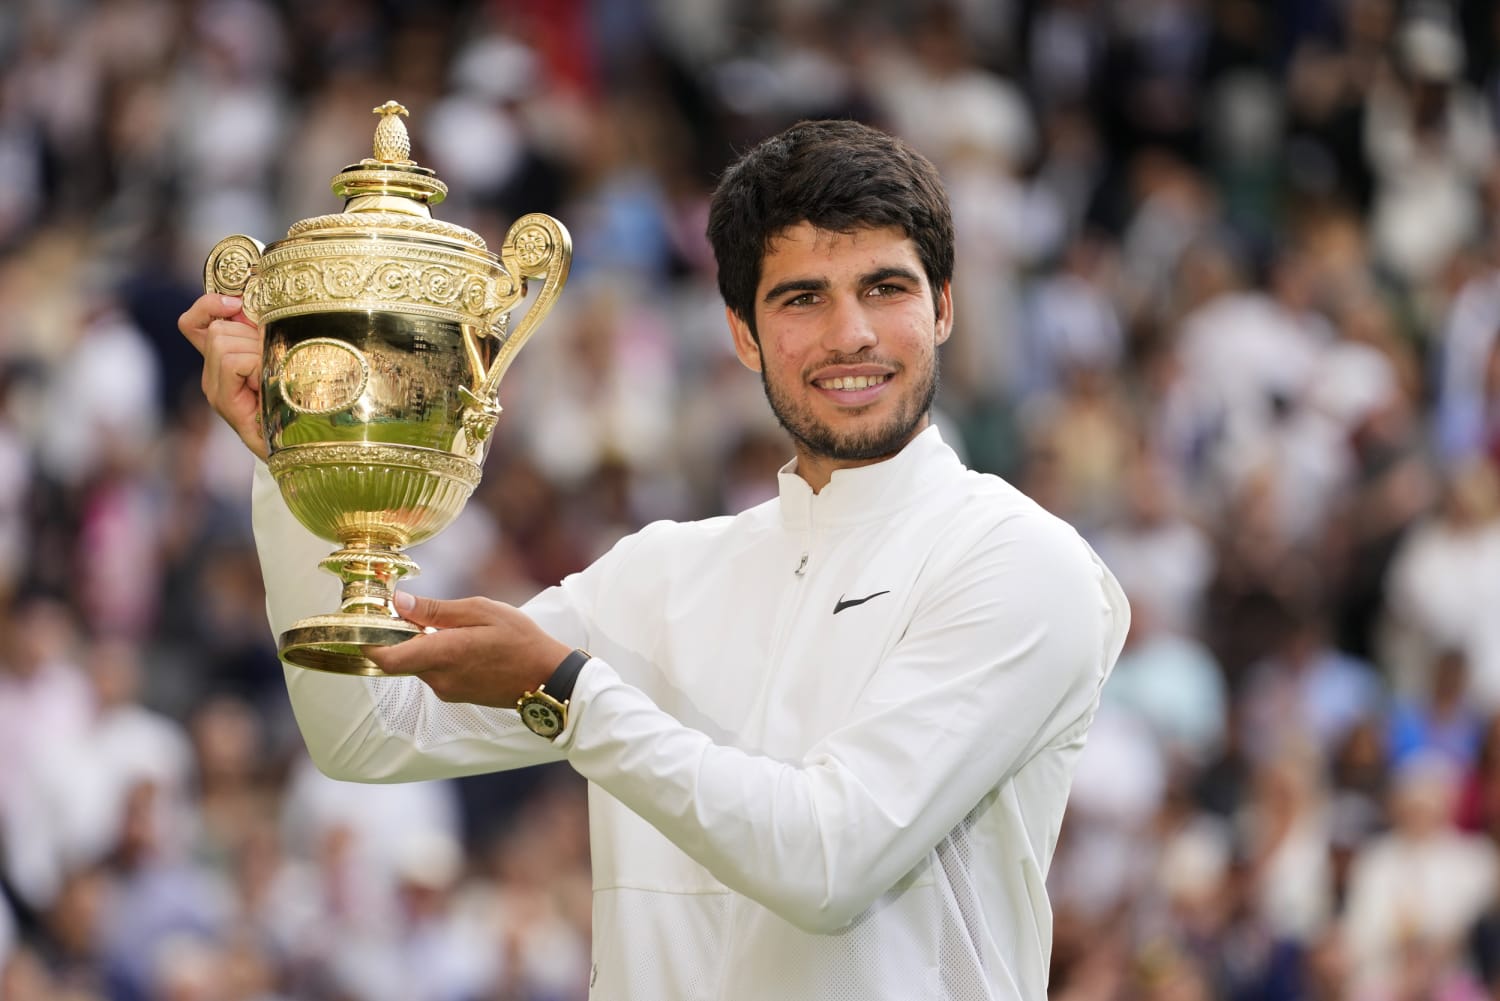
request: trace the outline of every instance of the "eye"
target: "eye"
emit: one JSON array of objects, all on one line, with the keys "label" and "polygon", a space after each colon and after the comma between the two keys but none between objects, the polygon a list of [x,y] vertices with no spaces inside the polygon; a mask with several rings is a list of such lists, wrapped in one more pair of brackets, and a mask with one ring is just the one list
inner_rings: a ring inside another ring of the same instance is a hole
[{"label": "eye", "polygon": [[872,286],[867,295],[874,297],[887,297],[904,293],[906,290],[904,286],[894,283],[886,282]]},{"label": "eye", "polygon": [[789,306],[802,306],[813,305],[817,300],[815,294],[811,292],[803,292],[785,300],[784,305]]}]

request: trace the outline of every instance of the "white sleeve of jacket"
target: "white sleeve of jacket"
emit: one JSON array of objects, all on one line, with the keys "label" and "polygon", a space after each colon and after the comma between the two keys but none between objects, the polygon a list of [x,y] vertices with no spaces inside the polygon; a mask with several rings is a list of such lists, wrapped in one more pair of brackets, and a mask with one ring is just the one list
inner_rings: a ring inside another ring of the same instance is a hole
[{"label": "white sleeve of jacket", "polygon": [[709,737],[679,723],[597,658],[579,676],[569,730],[559,739],[575,769],[648,821],[725,884],[809,932],[834,932],[846,926],[915,866],[989,792],[1049,744],[1077,739],[1097,706],[1098,690],[1122,645],[1129,611],[1116,583],[1071,528],[1022,517],[997,527],[953,573],[930,588],[903,638],[866,688],[852,716],[793,764],[714,744]]},{"label": "white sleeve of jacket", "polygon": [[[311,758],[330,777],[354,781],[387,782],[451,777],[525,766],[560,759],[559,748],[526,730],[513,710],[445,703],[417,678],[365,678],[308,670],[286,665],[284,670],[292,707]],[[337,547],[313,535],[291,515],[267,466],[257,463],[252,496],[252,521],[267,597],[267,614],[273,635],[279,635],[301,617],[337,610],[340,593],[339,581],[317,564]],[[552,601],[527,606],[528,613],[564,642],[582,630],[564,603]]]}]

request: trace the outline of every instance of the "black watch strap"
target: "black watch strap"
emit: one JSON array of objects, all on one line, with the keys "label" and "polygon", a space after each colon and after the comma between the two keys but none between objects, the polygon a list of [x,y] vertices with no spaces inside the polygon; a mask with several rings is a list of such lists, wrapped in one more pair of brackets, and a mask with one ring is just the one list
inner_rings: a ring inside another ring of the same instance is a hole
[{"label": "black watch strap", "polygon": [[581,649],[575,649],[566,656],[540,689],[560,702],[566,702],[570,699],[578,676],[582,668],[592,657],[589,653]]}]

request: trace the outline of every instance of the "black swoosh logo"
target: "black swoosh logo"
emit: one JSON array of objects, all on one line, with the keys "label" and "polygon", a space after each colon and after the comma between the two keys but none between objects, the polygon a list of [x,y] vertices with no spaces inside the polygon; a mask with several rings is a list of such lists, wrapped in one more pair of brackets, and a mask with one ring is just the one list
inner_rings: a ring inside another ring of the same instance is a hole
[{"label": "black swoosh logo", "polygon": [[865,597],[851,600],[844,600],[842,595],[836,604],[832,614],[837,614],[845,609],[862,604],[879,596],[890,593],[890,590],[882,590],[871,594]]}]

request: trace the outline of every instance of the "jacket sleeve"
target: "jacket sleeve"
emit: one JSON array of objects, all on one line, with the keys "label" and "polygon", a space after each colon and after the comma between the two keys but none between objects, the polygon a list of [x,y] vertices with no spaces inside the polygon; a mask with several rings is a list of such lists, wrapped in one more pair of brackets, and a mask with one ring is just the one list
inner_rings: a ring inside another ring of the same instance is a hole
[{"label": "jacket sleeve", "polygon": [[999,524],[949,572],[930,585],[905,633],[862,694],[853,713],[798,761],[782,762],[719,744],[674,719],[599,659],[588,664],[574,692],[575,715],[561,741],[574,768],[641,816],[724,883],[807,931],[829,933],[843,929],[916,866],[975,806],[1046,746],[1080,741],[1097,706],[1098,692],[1123,643],[1129,609],[1113,578],[1071,528],[1039,516]]},{"label": "jacket sleeve", "polygon": [[[451,777],[525,766],[560,759],[559,748],[526,730],[513,710],[445,703],[417,678],[368,678],[338,675],[286,665],[283,670],[295,716],[313,762],[330,777],[354,781],[385,782]],[[340,592],[338,580],[317,566],[336,546],[313,535],[291,515],[266,465],[258,463],[252,495],[252,522],[266,590],[267,614],[273,634],[278,636],[301,617],[336,611]],[[565,641],[582,635],[582,624],[554,588],[525,605],[525,610],[553,635]]]}]

